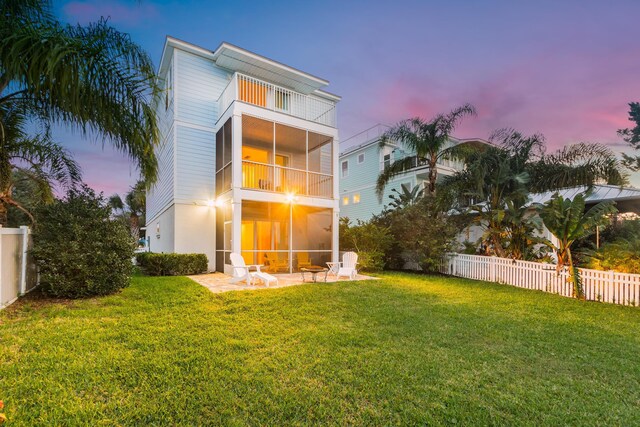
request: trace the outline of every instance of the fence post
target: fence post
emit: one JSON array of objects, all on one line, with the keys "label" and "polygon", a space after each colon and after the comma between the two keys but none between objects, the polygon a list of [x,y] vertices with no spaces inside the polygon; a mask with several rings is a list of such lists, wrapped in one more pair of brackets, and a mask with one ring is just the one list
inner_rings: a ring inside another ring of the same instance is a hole
[{"label": "fence post", "polygon": [[496,258],[492,255],[489,260],[490,272],[489,270],[490,281],[492,282],[496,282]]},{"label": "fence post", "polygon": [[22,243],[21,260],[20,283],[19,294],[23,296],[26,292],[26,285],[27,263],[28,240],[29,232],[29,226],[20,226],[20,230],[22,231]]}]

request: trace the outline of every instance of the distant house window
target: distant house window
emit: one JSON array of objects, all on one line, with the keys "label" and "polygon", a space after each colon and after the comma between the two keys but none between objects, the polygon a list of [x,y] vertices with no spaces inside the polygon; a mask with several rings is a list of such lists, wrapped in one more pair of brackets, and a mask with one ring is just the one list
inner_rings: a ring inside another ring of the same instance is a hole
[{"label": "distant house window", "polygon": [[389,153],[390,154],[385,154],[383,158],[383,169],[384,169],[390,166],[391,162],[391,154]]},{"label": "distant house window", "polygon": [[348,177],[349,171],[348,161],[343,161],[341,164],[341,177],[344,178]]},{"label": "distant house window", "polygon": [[342,203],[344,206],[349,205],[349,196],[344,196],[342,199]]},{"label": "distant house window", "polygon": [[357,204],[360,203],[360,195],[359,193],[355,193],[353,196],[353,204]]},{"label": "distant house window", "polygon": [[357,159],[357,163],[360,164],[364,163],[365,159],[365,155],[366,154],[362,153],[358,155]]}]

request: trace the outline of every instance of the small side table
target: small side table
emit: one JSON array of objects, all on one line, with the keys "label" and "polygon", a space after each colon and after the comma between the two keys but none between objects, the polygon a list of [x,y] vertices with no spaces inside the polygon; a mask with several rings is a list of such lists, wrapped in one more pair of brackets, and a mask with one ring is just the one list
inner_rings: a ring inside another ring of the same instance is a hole
[{"label": "small side table", "polygon": [[302,278],[303,282],[306,282],[305,277],[305,273],[310,273],[312,277],[311,276],[311,281],[315,283],[317,282],[317,275],[320,273],[324,272],[325,274],[324,278],[324,282],[326,282],[329,269],[325,267],[317,266],[312,266],[314,265],[303,268],[299,268],[302,275]]}]

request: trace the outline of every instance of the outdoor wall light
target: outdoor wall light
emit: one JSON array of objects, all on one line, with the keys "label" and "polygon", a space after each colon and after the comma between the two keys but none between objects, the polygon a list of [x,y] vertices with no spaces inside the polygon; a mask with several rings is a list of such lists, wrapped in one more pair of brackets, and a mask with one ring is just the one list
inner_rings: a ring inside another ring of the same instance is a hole
[{"label": "outdoor wall light", "polygon": [[217,203],[213,200],[209,199],[207,202],[207,206],[210,207],[214,207],[216,204]]},{"label": "outdoor wall light", "polygon": [[289,203],[293,203],[296,199],[296,194],[294,193],[287,193],[286,198]]},{"label": "outdoor wall light", "polygon": [[215,206],[219,208],[224,206],[225,202],[225,201],[219,198],[215,200]]}]

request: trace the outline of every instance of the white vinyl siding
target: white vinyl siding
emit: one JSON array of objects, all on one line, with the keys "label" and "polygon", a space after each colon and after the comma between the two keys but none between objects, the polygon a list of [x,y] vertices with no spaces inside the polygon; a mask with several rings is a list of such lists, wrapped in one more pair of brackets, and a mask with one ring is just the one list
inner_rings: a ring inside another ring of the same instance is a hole
[{"label": "white vinyl siding", "polygon": [[217,66],[210,60],[194,54],[176,50],[176,74],[174,78],[176,88],[175,90],[177,101],[177,120],[207,127],[214,127],[218,117],[218,105],[217,100],[229,81],[230,74]]},{"label": "white vinyl siding", "polygon": [[180,202],[201,204],[214,199],[215,159],[215,133],[180,125],[177,128],[176,183],[176,200]]},{"label": "white vinyl siding", "polygon": [[174,140],[173,135],[174,129],[171,127],[164,140],[156,150],[156,154],[158,162],[158,178],[156,184],[150,188],[147,198],[147,215],[148,221],[152,221],[173,202],[174,176]]}]

